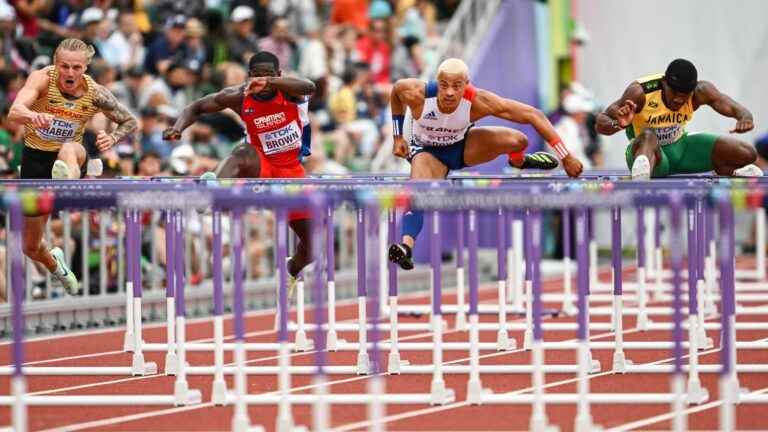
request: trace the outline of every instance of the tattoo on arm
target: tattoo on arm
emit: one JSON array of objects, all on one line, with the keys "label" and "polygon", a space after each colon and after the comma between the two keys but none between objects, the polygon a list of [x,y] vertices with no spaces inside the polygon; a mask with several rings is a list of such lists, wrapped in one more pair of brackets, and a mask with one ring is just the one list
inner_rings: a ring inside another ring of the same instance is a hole
[{"label": "tattoo on arm", "polygon": [[93,100],[94,105],[102,111],[106,117],[117,124],[117,128],[111,133],[116,143],[126,136],[133,133],[138,128],[138,122],[134,115],[122,104],[118,100],[110,91],[101,85],[97,85],[94,99]]}]

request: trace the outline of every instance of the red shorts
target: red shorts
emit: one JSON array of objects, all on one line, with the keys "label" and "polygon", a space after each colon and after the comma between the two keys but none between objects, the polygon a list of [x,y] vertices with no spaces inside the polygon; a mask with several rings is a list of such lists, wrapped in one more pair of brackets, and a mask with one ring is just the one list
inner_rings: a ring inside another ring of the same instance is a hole
[{"label": "red shorts", "polygon": [[[306,178],[306,174],[302,165],[297,160],[296,164],[285,166],[278,166],[271,164],[269,160],[259,151],[260,159],[260,169],[259,178]],[[309,219],[311,215],[308,210],[303,210],[299,211],[292,211],[288,213],[288,221],[302,220]]]}]

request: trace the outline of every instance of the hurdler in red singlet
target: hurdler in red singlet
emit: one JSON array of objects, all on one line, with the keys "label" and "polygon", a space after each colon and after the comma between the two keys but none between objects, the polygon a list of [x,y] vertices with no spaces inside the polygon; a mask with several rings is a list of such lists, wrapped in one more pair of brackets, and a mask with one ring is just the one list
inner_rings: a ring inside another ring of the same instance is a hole
[{"label": "hurdler in red singlet", "polygon": [[[176,123],[164,131],[163,136],[165,140],[179,140],[182,132],[203,114],[221,111],[228,108],[238,113],[245,123],[247,134],[246,143],[236,146],[230,155],[220,163],[215,174],[206,172],[206,177],[241,178],[257,177],[262,178],[305,178],[305,171],[300,163],[301,157],[309,155],[309,124],[307,110],[307,98],[315,92],[315,85],[310,81],[299,78],[282,77],[277,59],[272,53],[262,51],[253,55],[249,62],[249,80],[242,84],[226,88],[197,100],[184,109]],[[307,211],[289,212],[289,225],[299,238],[295,253],[287,264],[290,275],[294,277],[310,262],[310,240],[309,215]]]}]

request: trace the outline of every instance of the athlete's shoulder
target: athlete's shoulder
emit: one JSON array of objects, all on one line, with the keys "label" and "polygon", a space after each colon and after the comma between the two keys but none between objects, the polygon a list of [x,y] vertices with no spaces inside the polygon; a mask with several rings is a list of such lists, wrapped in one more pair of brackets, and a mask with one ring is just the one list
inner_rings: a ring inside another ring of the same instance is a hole
[{"label": "athlete's shoulder", "polygon": [[33,71],[28,77],[26,82],[30,84],[39,86],[43,85],[47,86],[51,78],[51,71],[53,70],[53,66],[47,66],[47,67]]},{"label": "athlete's shoulder", "polygon": [[636,83],[641,87],[644,93],[650,93],[661,89],[661,81],[664,74],[658,73],[644,76],[634,81]]},{"label": "athlete's shoulder", "polygon": [[392,91],[399,94],[406,93],[417,93],[423,95],[425,94],[425,90],[427,83],[422,80],[414,78],[404,78],[398,80],[394,83]]}]

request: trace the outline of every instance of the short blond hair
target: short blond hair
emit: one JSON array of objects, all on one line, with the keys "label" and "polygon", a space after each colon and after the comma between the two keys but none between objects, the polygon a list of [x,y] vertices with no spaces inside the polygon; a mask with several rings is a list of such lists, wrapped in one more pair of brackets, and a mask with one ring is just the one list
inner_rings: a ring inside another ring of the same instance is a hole
[{"label": "short blond hair", "polygon": [[75,38],[69,38],[62,41],[57,47],[54,53],[53,62],[55,63],[57,54],[62,50],[77,52],[81,52],[85,53],[87,59],[86,64],[90,64],[91,61],[95,53],[95,50],[93,46],[79,39]]},{"label": "short blond hair", "polygon": [[468,67],[464,61],[460,59],[456,58],[448,58],[439,65],[437,73],[456,74],[460,74],[468,79],[469,77],[469,71]]}]

